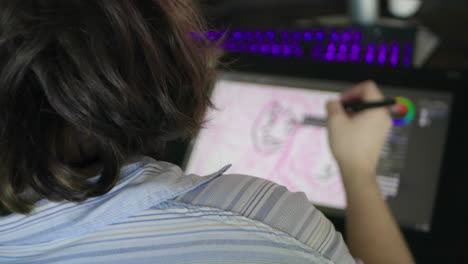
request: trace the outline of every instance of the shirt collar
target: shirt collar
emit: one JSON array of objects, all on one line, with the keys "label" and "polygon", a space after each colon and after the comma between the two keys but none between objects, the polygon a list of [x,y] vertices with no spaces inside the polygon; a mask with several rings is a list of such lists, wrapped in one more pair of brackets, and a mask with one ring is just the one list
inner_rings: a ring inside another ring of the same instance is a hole
[{"label": "shirt collar", "polygon": [[39,243],[61,239],[74,238],[93,231],[100,227],[105,226],[143,211],[188,192],[218,177],[228,170],[230,165],[210,175],[202,177],[193,174],[187,175],[177,166],[169,163],[155,160],[149,157],[136,157],[126,161],[120,171],[120,181],[110,192],[103,196],[90,199],[82,203],[76,204],[68,202],[56,203],[48,201],[42,201],[36,205],[36,209],[29,216],[16,215],[0,218],[0,247],[6,245],[25,245]]}]

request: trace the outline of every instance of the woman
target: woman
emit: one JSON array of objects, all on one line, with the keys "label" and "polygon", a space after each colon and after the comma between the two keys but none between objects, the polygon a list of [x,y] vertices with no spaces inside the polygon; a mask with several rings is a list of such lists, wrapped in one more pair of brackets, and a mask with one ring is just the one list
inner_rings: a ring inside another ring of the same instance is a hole
[{"label": "woman", "polygon": [[[375,170],[378,154],[390,125],[389,115],[383,110],[372,110],[349,118],[338,101],[328,104],[331,146],[342,171],[348,199],[347,219],[350,254],[341,237],[326,218],[300,193],[291,193],[281,186],[256,178],[239,175],[224,175],[227,167],[209,176],[184,175],[176,166],[158,160],[168,140],[194,135],[203,122],[203,114],[210,105],[207,88],[213,77],[216,55],[216,50],[191,38],[189,33],[203,31],[204,23],[189,0],[2,0],[0,4],[0,129],[0,153],[1,157],[0,194],[0,263],[320,263],[356,263],[355,257],[370,263],[413,263],[411,256],[393,219],[379,193],[375,179]],[[373,83],[367,82],[354,87],[343,95],[343,101],[354,99],[369,100],[381,99],[382,95]]]}]

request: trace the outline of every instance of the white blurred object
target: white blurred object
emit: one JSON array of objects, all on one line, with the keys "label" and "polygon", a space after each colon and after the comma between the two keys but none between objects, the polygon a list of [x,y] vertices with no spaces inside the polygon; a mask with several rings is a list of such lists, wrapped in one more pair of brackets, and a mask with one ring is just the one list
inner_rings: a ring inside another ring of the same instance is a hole
[{"label": "white blurred object", "polygon": [[420,68],[424,65],[440,44],[440,38],[434,33],[427,28],[420,26],[416,34],[415,39],[415,51],[413,61],[413,67]]},{"label": "white blurred object", "polygon": [[351,16],[353,23],[364,25],[368,25],[375,24],[379,18],[380,0],[349,0],[349,8]]},{"label": "white blurred object", "polygon": [[395,16],[401,18],[407,18],[413,16],[420,8],[422,4],[422,0],[388,0],[389,4],[389,11]]}]

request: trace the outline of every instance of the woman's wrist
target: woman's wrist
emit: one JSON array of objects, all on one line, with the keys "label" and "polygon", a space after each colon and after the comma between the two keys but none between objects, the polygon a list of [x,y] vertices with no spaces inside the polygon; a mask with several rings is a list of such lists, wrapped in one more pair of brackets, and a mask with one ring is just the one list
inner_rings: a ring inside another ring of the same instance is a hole
[{"label": "woman's wrist", "polygon": [[354,164],[351,166],[340,166],[343,182],[345,188],[347,192],[359,191],[364,189],[368,189],[379,188],[376,180],[376,166],[365,165],[359,166],[358,164]]}]

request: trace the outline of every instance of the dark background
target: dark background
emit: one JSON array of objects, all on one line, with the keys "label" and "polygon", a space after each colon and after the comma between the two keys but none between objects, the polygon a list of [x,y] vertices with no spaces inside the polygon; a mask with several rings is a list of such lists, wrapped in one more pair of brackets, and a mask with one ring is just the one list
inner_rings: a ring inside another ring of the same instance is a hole
[{"label": "dark background", "polygon": [[[226,54],[224,61],[229,62],[229,69],[241,71],[338,80],[353,81],[357,82],[366,79],[373,79],[383,84],[404,86],[419,89],[451,91],[455,96],[454,113],[449,131],[433,223],[433,229],[429,235],[409,230],[403,230],[418,263],[468,263],[468,216],[467,211],[468,175],[466,154],[468,145],[464,135],[467,135],[466,106],[468,83],[468,0],[431,0],[424,2],[420,11],[407,21],[423,25],[439,36],[441,41],[439,46],[421,69],[385,69],[368,66],[354,66],[339,64],[325,64],[303,61],[285,60],[237,54]],[[347,13],[347,1],[341,0],[198,0],[212,28],[220,30],[235,26],[294,27],[303,22],[314,23],[318,16],[343,15]],[[184,153],[187,142],[169,147],[168,160],[180,164]],[[344,220],[339,218],[331,218],[338,230],[344,233]],[[381,14],[386,17],[391,17],[386,8],[386,1],[382,1]]]},{"label": "dark background", "polygon": [[[244,25],[253,26],[292,26],[303,20],[313,20],[318,16],[340,15],[347,14],[347,1],[343,0],[199,0],[203,7],[206,15],[214,26],[218,28],[225,28],[231,25],[240,26]],[[415,22],[427,27],[441,38],[441,45],[431,57],[424,67],[428,69],[455,69],[468,71],[468,0],[425,0],[420,11],[413,17],[406,20]],[[385,17],[392,17],[387,11],[387,1],[381,1],[381,14]]]}]

